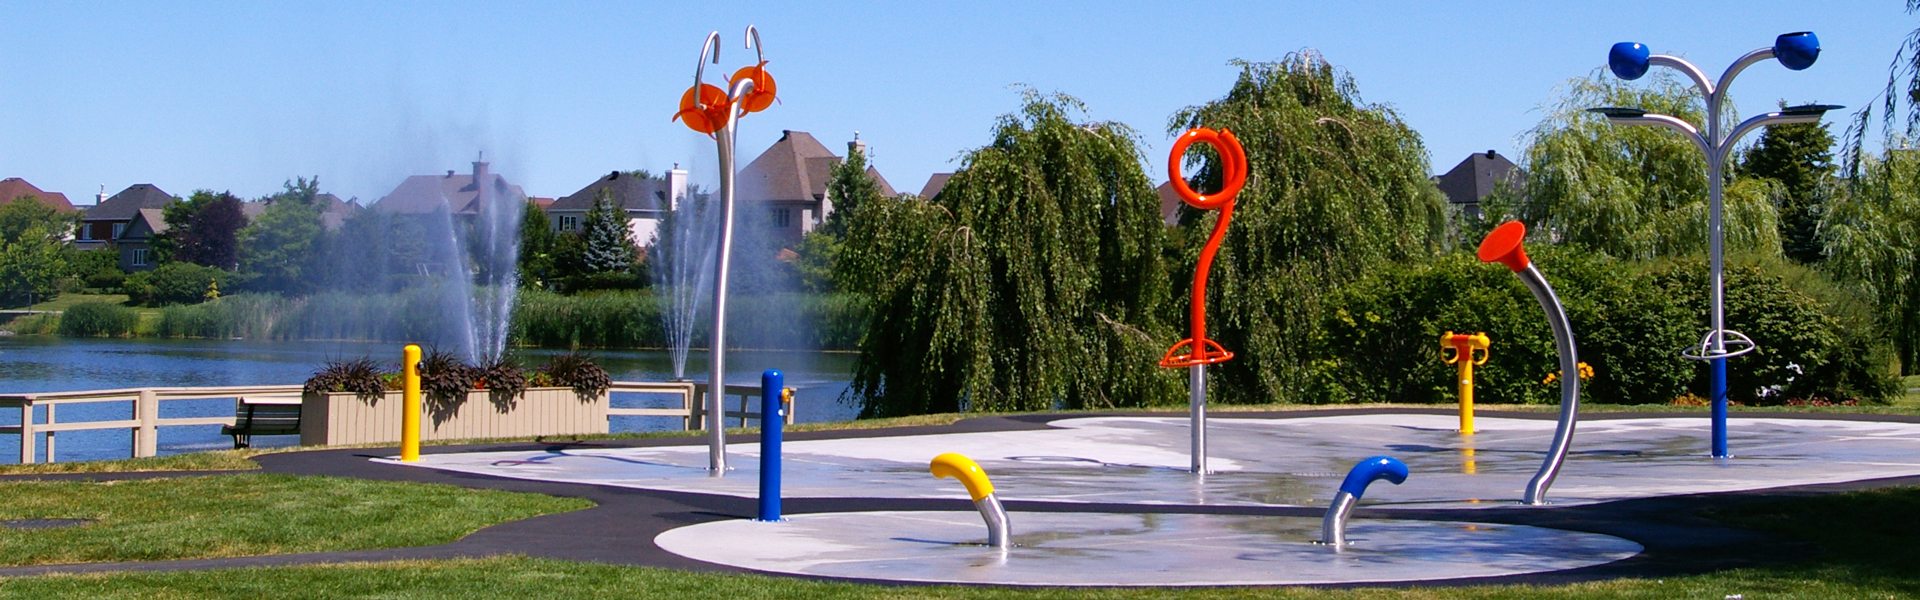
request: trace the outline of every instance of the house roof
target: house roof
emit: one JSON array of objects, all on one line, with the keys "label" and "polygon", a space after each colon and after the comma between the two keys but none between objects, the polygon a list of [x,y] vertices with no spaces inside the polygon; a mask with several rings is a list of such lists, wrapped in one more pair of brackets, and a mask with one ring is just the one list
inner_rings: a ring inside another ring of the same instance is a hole
[{"label": "house roof", "polygon": [[954,174],[950,172],[945,172],[941,173],[934,173],[923,186],[920,191],[919,196],[923,199],[930,199],[939,194],[944,188],[949,180]]},{"label": "house roof", "polygon": [[[137,210],[136,215],[132,218],[128,227],[124,228],[118,240],[149,239],[156,235],[164,233],[169,230],[169,226],[165,220],[163,209],[153,208],[143,208]],[[144,222],[144,226],[139,225]]]},{"label": "house roof", "polygon": [[869,165],[866,171],[866,173],[876,184],[879,189],[881,196],[885,198],[891,198],[900,195],[895,189],[874,166]]},{"label": "house roof", "polygon": [[1435,179],[1439,188],[1452,204],[1475,204],[1493,192],[1500,181],[1516,182],[1519,173],[1513,162],[1491,150],[1481,153],[1475,153],[1466,158],[1445,174]]},{"label": "house roof", "polygon": [[1160,184],[1156,189],[1159,200],[1159,210],[1163,223],[1170,225],[1178,224],[1180,206],[1184,203],[1174,188],[1171,181]]},{"label": "house roof", "polygon": [[790,201],[815,201],[824,196],[832,168],[841,160],[808,132],[785,130],[780,139],[740,171],[737,193],[743,198],[755,200]]},{"label": "house roof", "polygon": [[6,178],[0,180],[0,206],[24,196],[34,196],[41,202],[62,213],[71,213],[77,210],[63,193],[44,191],[21,178]]},{"label": "house roof", "polygon": [[574,193],[554,200],[546,209],[550,211],[577,211],[584,212],[590,209],[597,194],[604,189],[611,190],[614,200],[625,211],[661,210],[668,205],[669,182],[659,178],[644,178],[617,171],[601,177]]},{"label": "house roof", "polygon": [[173,196],[165,192],[152,184],[142,183],[133,185],[86,210],[83,221],[128,221],[134,218],[140,209],[158,209],[173,201]]},{"label": "house roof", "polygon": [[488,188],[475,184],[475,177],[471,174],[458,174],[450,170],[444,175],[418,175],[408,177],[391,192],[374,203],[370,208],[392,214],[430,214],[443,206],[454,214],[478,214],[481,210],[485,191],[498,196],[517,199],[526,197],[520,186],[508,182],[504,177],[486,170],[486,163],[478,163],[475,170],[479,172]]}]

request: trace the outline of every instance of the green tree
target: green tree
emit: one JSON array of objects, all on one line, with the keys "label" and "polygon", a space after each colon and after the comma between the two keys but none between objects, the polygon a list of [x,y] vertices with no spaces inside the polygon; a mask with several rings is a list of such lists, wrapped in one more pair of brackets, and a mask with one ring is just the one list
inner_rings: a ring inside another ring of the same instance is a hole
[{"label": "green tree", "polygon": [[848,218],[860,205],[884,200],[878,184],[868,173],[866,159],[863,152],[850,152],[846,160],[835,166],[830,175],[827,196],[833,203],[834,209],[822,226],[807,234],[795,250],[798,257],[794,265],[804,286],[811,291],[830,292],[840,288],[831,280],[832,265],[837,261],[847,229]]},{"label": "green tree", "polygon": [[1885,158],[1864,160],[1859,176],[1842,189],[1820,225],[1820,236],[1828,257],[1825,267],[1843,278],[1860,283],[1880,307],[1884,328],[1893,342],[1904,374],[1920,373],[1920,158],[1914,150],[1890,150]]},{"label": "green tree", "polygon": [[247,225],[247,219],[241,211],[241,201],[229,192],[216,193],[209,190],[197,190],[184,202],[171,203],[162,210],[168,231],[154,236],[152,243],[156,253],[164,261],[180,261],[227,270],[233,270],[238,264],[238,232]]},{"label": "green tree", "polygon": [[[1848,179],[1860,180],[1872,158],[1865,152],[1865,143],[1878,121],[1883,145],[1889,148],[1896,147],[1896,142],[1920,138],[1920,27],[1905,36],[1890,62],[1885,86],[1879,95],[1865,104],[1852,117],[1842,140],[1841,152],[1844,173]],[[1910,15],[1920,14],[1920,0],[1905,0],[1905,10]]]},{"label": "green tree", "polygon": [[[1704,156],[1690,140],[1661,127],[1614,126],[1586,109],[1601,106],[1629,106],[1671,115],[1699,126],[1704,119],[1704,105],[1690,85],[1663,70],[1649,75],[1645,86],[1635,87],[1597,71],[1592,76],[1569,81],[1564,94],[1545,110],[1547,117],[1531,131],[1523,160],[1527,173],[1526,192],[1515,214],[1543,237],[1628,260],[1702,253],[1707,250],[1708,194]],[[1723,190],[1726,244],[1730,250],[1778,254],[1780,247],[1776,214],[1769,199],[1772,183],[1756,178],[1736,178]]]},{"label": "green tree", "polygon": [[524,208],[520,229],[521,237],[518,262],[520,285],[545,288],[550,280],[556,276],[555,247],[557,240],[546,212],[529,199]]},{"label": "green tree", "polygon": [[1075,120],[1085,107],[1070,97],[1029,92],[1019,113],[1001,117],[988,144],[969,153],[936,202],[858,202],[847,216],[847,245],[836,270],[875,307],[854,373],[852,394],[861,399],[863,416],[946,412],[1098,407],[1177,401],[1180,376],[1148,368],[1172,332],[1159,317],[1167,303],[1157,196],[1144,171],[1134,132],[1120,124]]},{"label": "green tree", "polygon": [[1832,161],[1833,140],[1824,123],[1773,126],[1768,127],[1755,144],[1744,156],[1739,169],[1741,175],[1775,180],[1781,187],[1775,201],[1782,250],[1787,257],[1808,265],[1822,259],[1820,243],[1816,237],[1817,227],[1836,168]]},{"label": "green tree", "polygon": [[246,288],[257,291],[274,291],[291,294],[303,294],[313,289],[318,272],[315,263],[320,252],[323,233],[319,206],[294,198],[288,198],[271,202],[256,221],[239,231],[240,251],[239,271],[245,275]]},{"label": "green tree", "polygon": [[26,304],[47,300],[57,295],[57,281],[70,272],[64,237],[74,230],[76,220],[73,216],[61,214],[35,197],[21,197],[0,206],[0,302],[7,305]]},{"label": "green tree", "polygon": [[636,258],[635,247],[624,210],[617,206],[610,189],[604,188],[597,193],[585,218],[581,235],[584,247],[581,257],[581,266],[586,274],[601,273],[626,273],[633,269]]},{"label": "green tree", "polygon": [[[1209,336],[1237,355],[1219,368],[1221,398],[1230,401],[1310,401],[1301,394],[1307,354],[1301,343],[1313,337],[1326,291],[1384,262],[1431,257],[1443,244],[1445,221],[1442,195],[1430,180],[1428,155],[1419,137],[1390,107],[1364,103],[1352,77],[1313,53],[1300,53],[1278,62],[1236,62],[1242,71],[1224,97],[1177,112],[1168,123],[1170,134],[1201,126],[1233,131],[1244,146],[1250,171],[1220,253],[1209,274]],[[1197,213],[1187,206],[1179,268],[1171,273],[1185,308],[1194,264],[1220,212]],[[1218,189],[1221,175],[1216,162],[1186,172],[1199,190]],[[1162,347],[1185,335],[1160,338]]]}]

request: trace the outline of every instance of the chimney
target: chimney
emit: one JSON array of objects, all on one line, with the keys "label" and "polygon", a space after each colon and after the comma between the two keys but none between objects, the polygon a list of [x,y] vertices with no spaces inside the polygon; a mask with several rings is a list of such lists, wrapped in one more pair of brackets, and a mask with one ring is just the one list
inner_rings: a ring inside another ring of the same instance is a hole
[{"label": "chimney", "polygon": [[849,159],[856,153],[865,158],[867,145],[859,139],[859,132],[855,130],[853,140],[848,143]]},{"label": "chimney", "polygon": [[682,169],[679,163],[674,163],[673,168],[667,172],[667,191],[669,195],[668,210],[677,210],[679,201],[690,193],[688,171]]},{"label": "chimney", "polygon": [[1496,151],[1490,148],[1486,153],[1486,158],[1491,159],[1497,157]]},{"label": "chimney", "polygon": [[476,211],[483,211],[491,209],[494,202],[494,182],[489,170],[489,163],[484,160],[484,152],[481,152],[472,164],[472,181],[476,195],[472,205]]},{"label": "chimney", "polygon": [[103,204],[108,197],[105,191],[104,184],[101,184],[100,189],[96,197],[96,206]]}]

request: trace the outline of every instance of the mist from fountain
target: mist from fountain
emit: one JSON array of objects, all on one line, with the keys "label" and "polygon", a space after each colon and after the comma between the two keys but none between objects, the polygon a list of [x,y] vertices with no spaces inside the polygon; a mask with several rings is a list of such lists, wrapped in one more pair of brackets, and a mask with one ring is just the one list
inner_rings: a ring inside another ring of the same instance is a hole
[{"label": "mist from fountain", "polygon": [[717,210],[709,210],[708,193],[689,193],[676,202],[671,215],[661,227],[649,258],[652,262],[657,293],[665,298],[663,316],[673,376],[676,380],[686,380],[686,366],[696,323],[710,299],[717,245]]}]

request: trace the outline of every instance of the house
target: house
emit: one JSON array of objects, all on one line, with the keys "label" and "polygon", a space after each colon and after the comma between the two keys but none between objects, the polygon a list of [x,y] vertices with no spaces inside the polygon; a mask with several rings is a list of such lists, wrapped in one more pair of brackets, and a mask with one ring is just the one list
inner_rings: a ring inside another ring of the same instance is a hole
[{"label": "house", "polygon": [[100,249],[119,239],[142,209],[160,209],[169,203],[174,202],[175,198],[152,184],[142,183],[133,185],[110,197],[98,200],[97,204],[87,209],[83,215],[79,235],[73,245],[80,249]]},{"label": "house", "polygon": [[[320,223],[324,230],[329,232],[336,231],[343,225],[345,221],[364,209],[356,203],[339,199],[336,195],[329,193],[317,193],[311,201],[320,210]],[[241,211],[249,223],[258,220],[273,203],[274,199],[270,197],[260,200],[241,203]]]},{"label": "house", "polygon": [[1171,226],[1179,224],[1180,209],[1184,202],[1175,190],[1170,180],[1158,186],[1155,190],[1159,200],[1159,213],[1164,224]]},{"label": "house", "polygon": [[930,200],[939,194],[944,188],[953,175],[952,172],[933,173],[925,184],[924,184],[919,193],[919,198]]},{"label": "house", "polygon": [[23,197],[35,197],[42,203],[51,207],[56,211],[63,214],[73,213],[78,211],[63,193],[44,191],[21,178],[6,178],[0,180],[0,205],[6,204]]},{"label": "house", "polygon": [[555,199],[545,208],[553,231],[577,233],[583,229],[586,217],[597,196],[604,192],[610,194],[615,205],[625,213],[628,227],[636,244],[645,245],[656,235],[660,223],[668,211],[678,208],[680,200],[691,193],[688,173],[676,164],[663,178],[642,176],[636,172],[612,171],[572,194]]},{"label": "house", "polygon": [[1450,205],[1462,209],[1466,215],[1477,219],[1480,215],[1480,201],[1504,185],[1516,190],[1523,180],[1523,174],[1511,161],[1491,150],[1481,153],[1474,153],[1446,173],[1433,179],[1436,184],[1446,197]]},{"label": "house", "polygon": [[119,255],[118,266],[124,272],[146,271],[155,268],[155,260],[152,253],[152,243],[154,236],[168,231],[168,226],[164,219],[163,208],[140,208],[120,234],[113,241]]},{"label": "house", "polygon": [[[833,209],[833,200],[826,195],[831,172],[842,160],[807,132],[785,130],[780,139],[741,170],[737,177],[736,195],[747,222],[765,228],[789,243],[798,242],[804,234],[823,224]],[[872,177],[886,198],[899,195],[886,179],[870,165],[866,173]],[[865,153],[865,144],[856,138],[847,145],[850,151]]]},{"label": "house", "polygon": [[489,163],[483,160],[473,161],[471,174],[458,174],[453,170],[447,170],[444,175],[418,175],[408,177],[391,192],[371,205],[370,209],[393,215],[429,215],[443,209],[456,216],[473,217],[502,202],[524,202],[525,195],[519,185],[511,183],[502,176],[491,172]]}]

